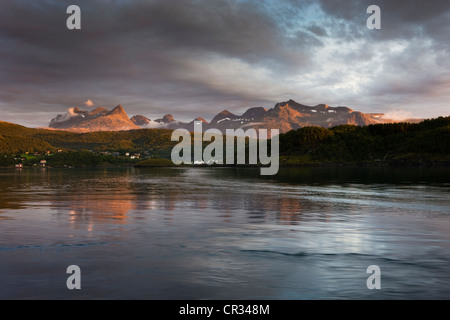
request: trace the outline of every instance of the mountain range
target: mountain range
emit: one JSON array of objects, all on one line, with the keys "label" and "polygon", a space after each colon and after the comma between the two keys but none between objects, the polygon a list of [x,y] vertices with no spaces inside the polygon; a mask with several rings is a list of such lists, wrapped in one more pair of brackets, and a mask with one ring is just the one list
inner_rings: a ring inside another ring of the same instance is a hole
[{"label": "mountain range", "polygon": [[[78,108],[70,108],[66,114],[61,114],[50,121],[49,128],[83,132],[106,131],[120,131],[135,130],[145,128],[155,128],[174,129],[183,128],[193,131],[195,121],[201,121],[203,125],[201,129],[206,130],[211,128],[218,129],[224,133],[226,129],[237,129],[241,128],[245,130],[249,128],[260,129],[279,129],[281,133],[307,126],[317,126],[328,128],[345,124],[360,126],[381,123],[391,123],[395,121],[384,118],[384,114],[378,113],[362,113],[343,106],[333,107],[323,104],[312,106],[303,105],[293,100],[278,103],[272,108],[268,110],[262,107],[256,107],[250,108],[241,115],[236,115],[227,110],[220,112],[209,122],[202,117],[198,117],[190,122],[177,121],[171,114],[167,114],[160,118],[153,120],[142,115],[136,115],[130,118],[123,107],[119,105],[110,111],[105,108],[99,107],[91,111],[83,111]],[[412,122],[418,122],[415,118]]]}]

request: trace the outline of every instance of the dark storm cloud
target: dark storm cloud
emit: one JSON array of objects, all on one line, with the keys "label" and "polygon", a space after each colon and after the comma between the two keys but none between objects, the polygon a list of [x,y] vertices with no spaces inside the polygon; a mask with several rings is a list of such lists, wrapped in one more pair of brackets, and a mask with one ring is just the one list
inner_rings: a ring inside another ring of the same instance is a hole
[{"label": "dark storm cloud", "polygon": [[[0,28],[11,46],[6,54],[21,64],[27,63],[38,66],[43,71],[53,72],[57,69],[69,70],[72,78],[77,76],[81,66],[89,67],[99,65],[126,69],[137,60],[144,62],[149,59],[155,59],[166,66],[185,55],[209,52],[235,57],[252,63],[273,62],[280,65],[296,63],[292,57],[284,48],[289,45],[275,20],[259,7],[249,3],[241,3],[230,1],[205,1],[199,6],[197,1],[173,1],[89,2],[83,9],[83,32],[73,32],[61,27],[65,25],[66,15],[60,13],[65,11],[64,0],[56,3],[47,2],[41,7],[28,8],[15,2],[7,2],[0,14]],[[100,72],[99,76],[112,70],[99,70],[95,68],[91,72]],[[302,37],[307,41],[313,39],[311,35],[303,34]],[[52,74],[44,74],[43,76],[51,78]]]},{"label": "dark storm cloud", "polygon": [[[347,104],[354,100],[356,104],[370,104],[384,112],[390,106],[399,106],[409,109],[418,116],[449,114],[448,104],[450,96],[449,88],[444,79],[449,79],[450,63],[448,57],[450,53],[450,0],[425,1],[412,0],[399,0],[395,1],[383,0],[338,0],[332,1],[320,0],[320,6],[327,18],[324,23],[332,39],[341,39],[350,46],[358,43],[357,49],[350,52],[343,52],[335,58],[342,63],[347,60],[363,66],[365,61],[372,61],[370,69],[361,72],[362,77],[373,78],[361,85],[358,94],[366,99],[357,98],[347,95]],[[374,3],[381,8],[382,18],[382,29],[376,32],[360,27],[366,20],[368,16],[365,12],[365,8]]]},{"label": "dark storm cloud", "polygon": [[[148,100],[147,104],[136,102],[137,111],[148,112],[144,107],[153,107],[155,113],[165,112],[173,104],[185,103],[199,106],[201,112],[203,100],[209,100],[209,104],[225,103],[245,97],[231,97],[209,87],[208,80],[199,75],[198,81],[191,80],[187,83],[179,78],[183,71],[192,72],[196,70],[185,70],[185,60],[215,54],[238,59],[254,65],[263,64],[270,65],[280,70],[308,64],[308,54],[302,54],[303,60],[295,52],[299,49],[283,36],[283,31],[263,7],[250,2],[220,1],[171,1],[77,1],[82,10],[82,31],[70,31],[65,28],[66,17],[65,10],[74,1],[41,1],[31,3],[27,1],[5,1],[0,12],[0,35],[3,45],[0,54],[1,60],[7,62],[1,74],[2,88],[0,97],[4,102],[27,101],[30,109],[37,96],[46,103],[56,101],[62,97],[61,105],[79,104],[81,100],[90,97],[102,97],[102,104],[114,104],[137,100]],[[311,45],[319,45],[312,35],[298,33],[294,41],[304,41]],[[20,86],[23,94],[11,95],[7,89],[12,86]],[[50,104],[38,107],[55,113],[54,105]],[[162,100],[169,105],[162,105],[156,100]],[[116,93],[116,98],[106,93]],[[185,96],[193,100],[185,102]],[[256,92],[251,101],[255,101]]]},{"label": "dark storm cloud", "polygon": [[383,14],[390,18],[395,17],[400,24],[407,23],[412,23],[414,24],[426,22],[446,15],[450,9],[450,0],[433,0],[429,1],[413,0],[356,0],[319,0],[324,12],[331,16],[334,16],[348,20],[352,20],[364,13],[360,8],[367,8],[371,5],[377,5],[383,10]]},{"label": "dark storm cloud", "polygon": [[330,17],[345,20],[347,25],[360,25],[365,23],[367,16],[365,9],[374,4],[379,6],[382,12],[382,26],[383,32],[373,33],[363,29],[363,36],[372,37],[379,40],[394,39],[409,39],[415,36],[421,36],[425,32],[430,37],[435,39],[438,38],[442,30],[449,30],[450,8],[450,0],[434,0],[430,1],[416,0],[343,0],[319,0],[322,10]]},{"label": "dark storm cloud", "polygon": [[323,28],[315,24],[313,24],[309,26],[308,25],[307,30],[308,30],[318,36],[323,37],[323,36],[327,36],[327,31]]},{"label": "dark storm cloud", "polygon": [[[26,118],[46,125],[48,119],[70,107],[91,99],[98,105],[110,108],[122,102],[131,114],[140,113],[154,118],[168,112],[174,113],[177,118],[191,119],[199,115],[211,116],[224,108],[240,110],[244,107],[260,105],[268,107],[281,100],[306,98],[306,103],[339,103],[366,107],[366,111],[385,104],[374,100],[385,90],[391,99],[420,98],[423,94],[427,100],[437,92],[448,97],[441,79],[446,79],[449,38],[449,1],[398,1],[294,1],[172,0],[138,1],[16,1],[2,1],[0,13],[0,109],[6,121],[19,122]],[[365,28],[367,6],[377,3],[382,9],[382,31],[373,32]],[[69,31],[66,27],[66,8],[73,3],[82,8],[82,31]],[[423,79],[439,88],[416,90]],[[357,77],[365,78],[364,83],[354,84]],[[378,70],[376,75],[370,76],[372,70]],[[419,64],[414,57],[422,57]],[[425,45],[414,45],[415,41]],[[387,80],[379,82],[381,76]],[[348,90],[356,86],[360,89]]]}]

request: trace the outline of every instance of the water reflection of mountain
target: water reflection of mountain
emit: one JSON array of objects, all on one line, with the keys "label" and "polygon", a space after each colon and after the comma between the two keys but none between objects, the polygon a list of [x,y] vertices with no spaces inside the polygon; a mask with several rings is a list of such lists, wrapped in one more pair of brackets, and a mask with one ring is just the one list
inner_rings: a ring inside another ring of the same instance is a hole
[{"label": "water reflection of mountain", "polygon": [[47,179],[47,169],[35,168],[37,169],[0,169],[0,212],[4,209],[22,209],[27,207],[27,203],[33,199],[33,194],[29,191],[31,190],[35,191],[38,186],[43,184]]},{"label": "water reflection of mountain", "polygon": [[[328,221],[337,217],[335,212],[343,208],[354,213],[364,207],[364,198],[368,196],[374,199],[382,196],[376,193],[377,183],[384,181],[391,183],[406,183],[415,177],[411,172],[405,169],[367,168],[294,168],[283,170],[275,177],[260,177],[258,169],[204,168],[193,168],[141,169],[127,168],[117,169],[108,169],[50,169],[44,170],[25,169],[20,171],[6,170],[0,172],[0,214],[3,209],[24,209],[37,207],[54,212],[64,218],[68,213],[73,223],[89,223],[126,224],[133,220],[159,219],[167,223],[174,222],[178,224],[189,223],[193,217],[199,221],[211,221],[218,217],[224,222],[241,224],[266,222],[289,224],[298,224],[304,221]],[[425,184],[443,181],[442,169],[422,169],[421,174],[415,167],[416,177]]]},{"label": "water reflection of mountain", "polygon": [[[221,171],[226,175],[216,178],[214,169],[167,170],[155,169],[135,169],[75,170],[52,170],[45,171],[25,170],[19,174],[15,173],[8,175],[9,185],[0,196],[2,206],[11,209],[24,207],[29,202],[28,195],[38,193],[42,202],[49,202],[52,209],[63,215],[69,213],[71,222],[102,222],[118,224],[124,224],[133,212],[147,213],[154,211],[161,215],[165,215],[166,220],[186,219],[182,212],[188,211],[194,214],[204,214],[205,219],[211,214],[220,216],[226,221],[232,222],[238,220],[242,223],[250,223],[272,219],[288,222],[296,222],[301,220],[304,201],[292,196],[281,195],[269,189],[265,189],[252,192],[248,179],[233,175],[233,170]],[[236,210],[245,210],[245,215],[236,217]],[[139,217],[145,219],[145,214]]]},{"label": "water reflection of mountain", "polygon": [[[249,223],[274,219],[287,222],[301,221],[302,216],[302,207],[305,203],[297,198],[273,193],[273,190],[251,190],[254,186],[251,179],[233,175],[233,170],[223,169],[220,177],[215,176],[217,169],[138,169],[84,169],[64,170],[60,169],[34,170],[24,170],[19,173],[13,171],[5,173],[1,183],[0,204],[2,208],[14,209],[25,208],[39,196],[39,201],[47,203],[50,208],[62,215],[70,214],[71,222],[79,222],[125,224],[129,218],[145,219],[147,215],[152,212],[161,216],[167,221],[184,220],[187,215],[183,212],[188,211],[192,214],[203,214],[206,219],[210,215],[222,217],[223,221]],[[238,217],[235,210],[244,210],[246,214]]]},{"label": "water reflection of mountain", "polygon": [[131,168],[127,170],[116,170],[92,171],[86,176],[74,176],[59,182],[60,186],[51,197],[52,207],[59,212],[63,214],[70,211],[72,221],[106,222],[120,224],[126,223],[130,213],[138,211],[155,210],[171,211],[175,209],[176,192],[166,192],[161,186],[162,177],[178,175],[175,169],[164,174],[160,172],[152,172],[151,179],[146,180],[146,176],[137,174]]}]

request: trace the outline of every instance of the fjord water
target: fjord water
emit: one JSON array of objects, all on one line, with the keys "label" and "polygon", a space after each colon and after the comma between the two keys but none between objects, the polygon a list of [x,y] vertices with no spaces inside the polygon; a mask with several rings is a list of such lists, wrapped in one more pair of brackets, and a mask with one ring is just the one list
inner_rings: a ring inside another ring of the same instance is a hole
[{"label": "fjord water", "polygon": [[[350,299],[450,299],[450,168],[298,168],[282,169],[275,177],[260,177],[258,169],[204,168],[176,168],[156,169],[113,168],[109,169],[0,169],[0,299]],[[81,290],[69,291],[66,286],[68,265],[78,265],[81,269]],[[381,270],[381,290],[368,290],[366,268],[377,264]]]}]

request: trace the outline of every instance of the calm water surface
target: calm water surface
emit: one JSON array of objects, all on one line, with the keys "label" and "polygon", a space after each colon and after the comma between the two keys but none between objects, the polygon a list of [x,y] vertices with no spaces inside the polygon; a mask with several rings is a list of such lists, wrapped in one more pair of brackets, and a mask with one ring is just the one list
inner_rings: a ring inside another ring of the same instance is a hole
[{"label": "calm water surface", "polygon": [[[446,168],[413,168],[405,169],[383,168],[311,168],[283,169],[276,177],[259,177],[259,170],[248,169],[206,168],[126,169],[0,169],[0,299],[62,299],[83,298],[106,299],[434,299],[450,299],[450,170]],[[82,273],[82,291],[69,291],[66,286],[68,265],[79,265]],[[366,268],[377,264],[381,269],[381,290],[368,290]]]}]

